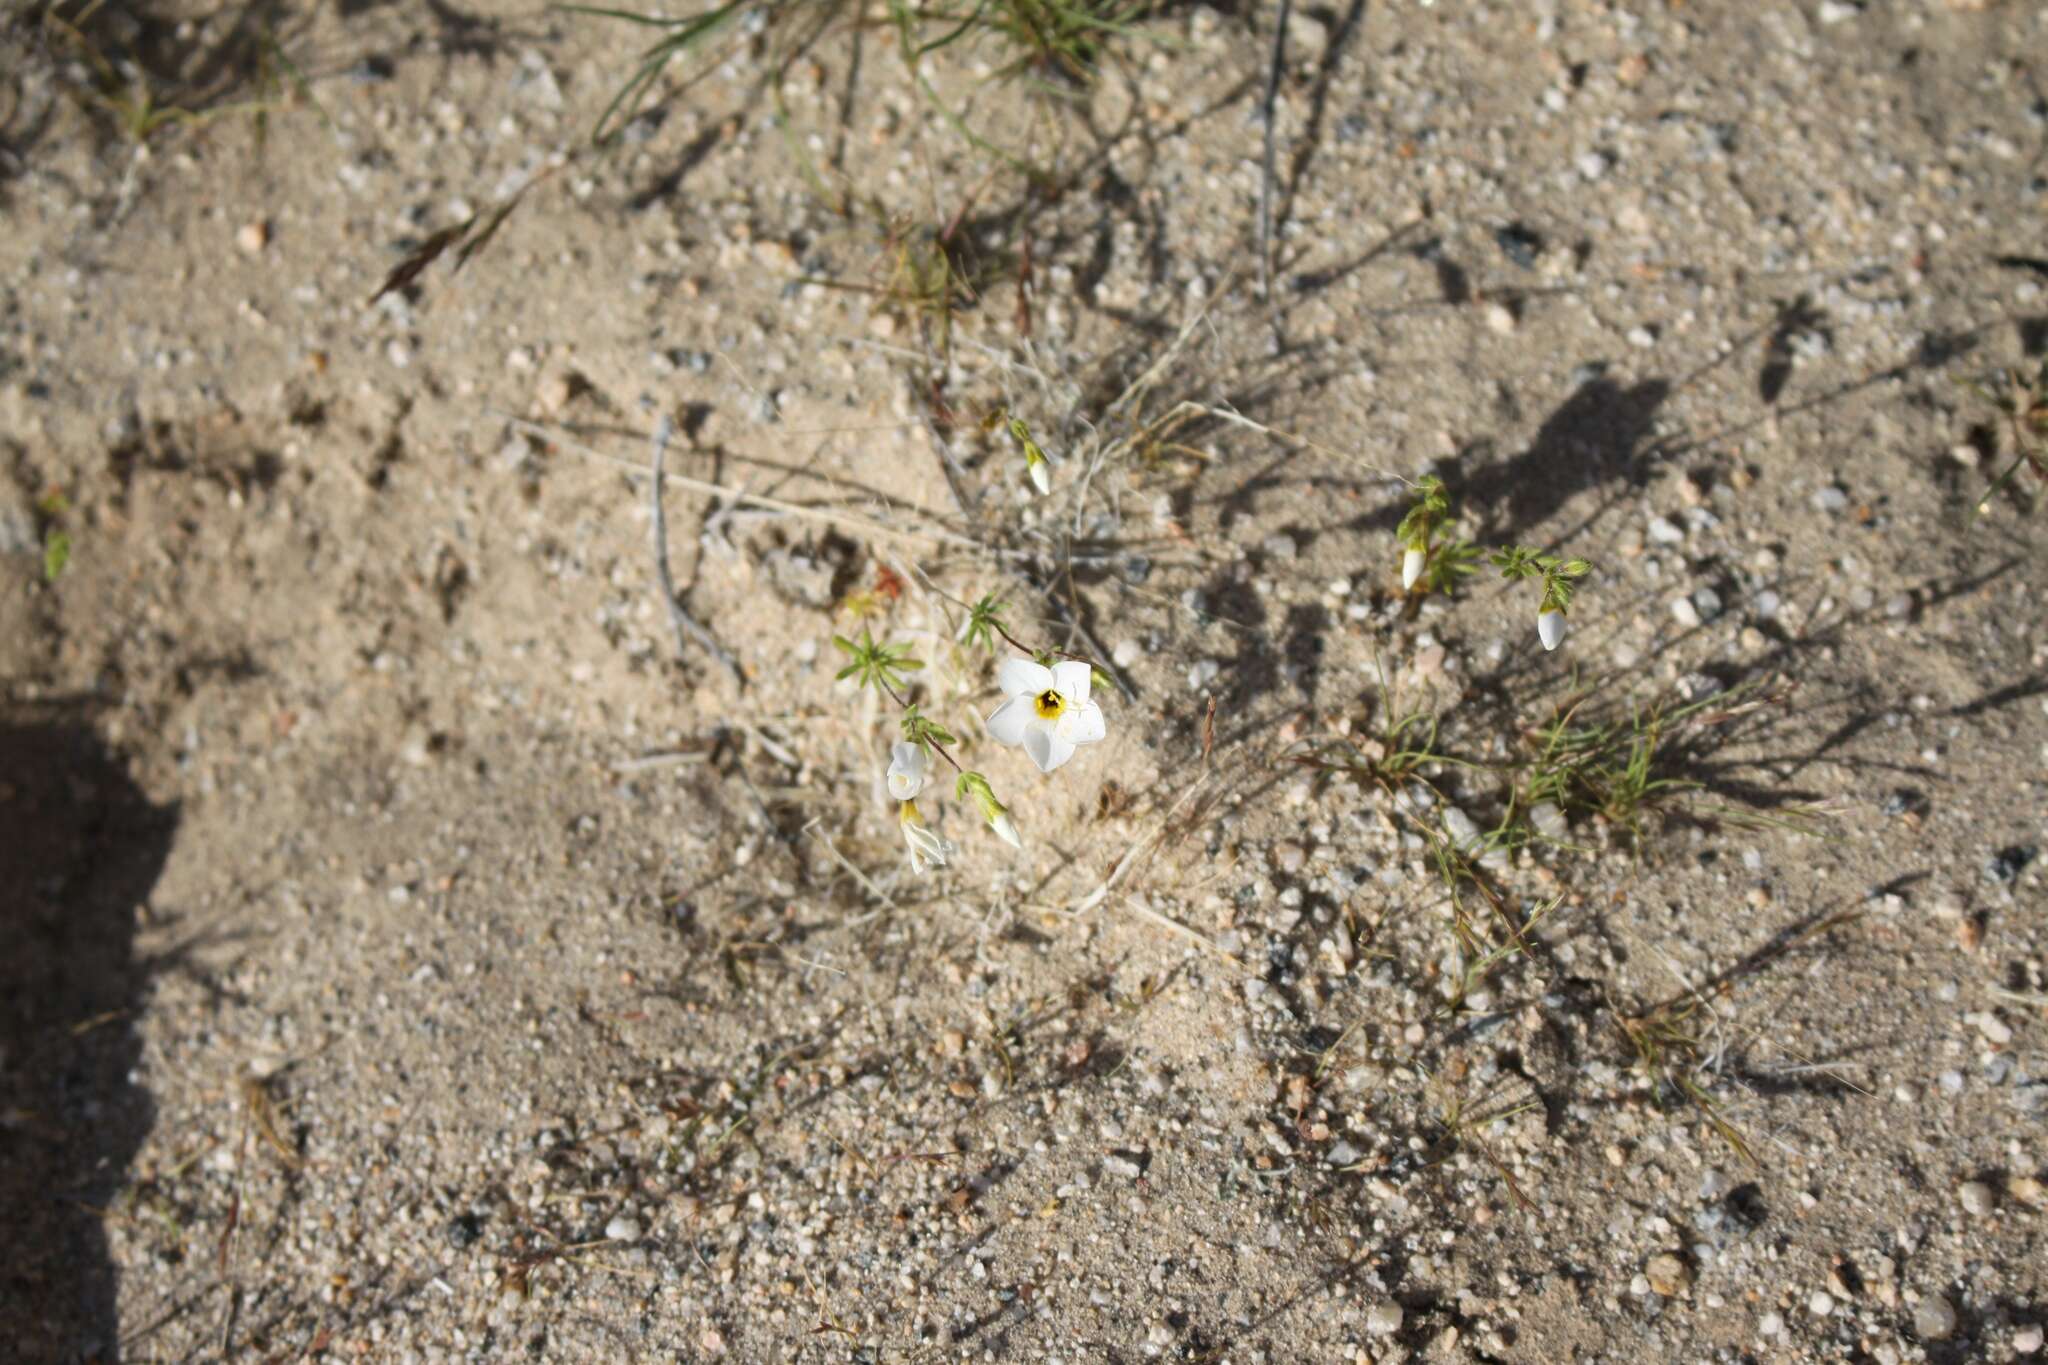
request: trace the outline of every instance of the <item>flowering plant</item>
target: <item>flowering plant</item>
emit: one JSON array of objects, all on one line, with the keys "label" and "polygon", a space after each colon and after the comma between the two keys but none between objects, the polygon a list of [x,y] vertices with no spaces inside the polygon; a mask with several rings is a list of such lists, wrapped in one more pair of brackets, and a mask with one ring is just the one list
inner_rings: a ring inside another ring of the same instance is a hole
[{"label": "flowering plant", "polygon": [[[1023,843],[1014,819],[984,774],[964,768],[952,752],[962,742],[908,698],[912,676],[925,665],[909,655],[910,645],[876,641],[865,628],[858,640],[834,635],[833,644],[849,659],[836,678],[885,694],[900,710],[901,740],[893,744],[885,779],[890,798],[898,803],[898,822],[912,869],[919,873],[948,864],[957,849],[928,825],[917,803],[928,783],[935,754],[956,770],[955,797],[972,803],[993,834],[1019,849]],[[999,665],[996,682],[1006,698],[986,719],[987,732],[1001,744],[1020,746],[1044,774],[1052,772],[1070,760],[1080,746],[1098,742],[1106,737],[1106,719],[1091,694],[1098,670],[1091,661],[1051,651],[1032,651],[1017,642],[1001,622],[1002,602],[991,594],[970,605],[957,637],[969,647],[997,651],[998,641],[1021,652]]]},{"label": "flowering plant", "polygon": [[[1424,476],[1415,485],[1417,498],[1395,532],[1403,546],[1402,591],[1410,594],[1426,573],[1430,579],[1425,588],[1450,594],[1459,579],[1476,571],[1480,550],[1468,542],[1452,538],[1437,540],[1438,530],[1451,519],[1451,505],[1443,482],[1433,476]],[[1572,602],[1574,581],[1591,573],[1593,565],[1583,559],[1565,559],[1518,544],[1496,550],[1489,559],[1507,580],[1540,579],[1542,588],[1537,619],[1538,637],[1546,651],[1555,650],[1563,639],[1566,615]]]}]

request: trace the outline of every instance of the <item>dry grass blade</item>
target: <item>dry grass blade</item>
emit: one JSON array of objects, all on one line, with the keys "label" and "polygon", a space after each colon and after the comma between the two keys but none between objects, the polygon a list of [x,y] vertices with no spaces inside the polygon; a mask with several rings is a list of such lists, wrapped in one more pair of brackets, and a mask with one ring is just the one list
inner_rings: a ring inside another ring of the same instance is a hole
[{"label": "dry grass blade", "polygon": [[304,1159],[294,1146],[283,1137],[278,1125],[278,1110],[268,1091],[265,1081],[253,1075],[245,1074],[240,1081],[242,1101],[258,1135],[286,1167],[296,1170],[304,1167]]}]

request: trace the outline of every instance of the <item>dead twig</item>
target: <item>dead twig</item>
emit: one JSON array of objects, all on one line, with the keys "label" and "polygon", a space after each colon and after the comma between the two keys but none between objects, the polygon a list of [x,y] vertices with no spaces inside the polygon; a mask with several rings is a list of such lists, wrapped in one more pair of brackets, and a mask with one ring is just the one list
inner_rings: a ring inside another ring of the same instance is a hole
[{"label": "dead twig", "polygon": [[1259,206],[1259,273],[1261,299],[1271,298],[1271,263],[1272,202],[1275,177],[1277,97],[1284,67],[1286,33],[1291,11],[1291,0],[1280,0],[1273,37],[1268,79],[1261,107],[1264,122],[1261,188]]},{"label": "dead twig", "polygon": [[731,674],[737,687],[744,689],[747,682],[737,662],[718,642],[714,636],[683,607],[674,585],[670,569],[663,498],[664,458],[672,433],[671,420],[664,414],[658,422],[652,437],[651,492],[654,549],[658,579],[663,599],[676,634],[679,658],[688,653],[686,640],[691,639]]}]

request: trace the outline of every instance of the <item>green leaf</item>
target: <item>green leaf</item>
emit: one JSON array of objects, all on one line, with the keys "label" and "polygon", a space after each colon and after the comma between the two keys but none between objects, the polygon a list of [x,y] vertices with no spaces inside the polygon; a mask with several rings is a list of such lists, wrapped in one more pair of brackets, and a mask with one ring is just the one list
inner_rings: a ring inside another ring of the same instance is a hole
[{"label": "green leaf", "polygon": [[54,583],[67,567],[72,551],[71,535],[62,530],[51,530],[44,539],[44,581]]}]

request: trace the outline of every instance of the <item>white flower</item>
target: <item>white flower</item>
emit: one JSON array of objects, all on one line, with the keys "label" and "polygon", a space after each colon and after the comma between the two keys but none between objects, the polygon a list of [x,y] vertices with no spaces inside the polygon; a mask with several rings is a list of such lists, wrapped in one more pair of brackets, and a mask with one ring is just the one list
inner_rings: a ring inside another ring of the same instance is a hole
[{"label": "white flower", "polygon": [[1402,565],[1402,585],[1404,591],[1411,590],[1424,571],[1427,557],[1426,549],[1411,546],[1404,553]]},{"label": "white flower", "polygon": [[991,827],[995,834],[1015,848],[1022,849],[1021,837],[1007,809],[998,812],[990,821]]},{"label": "white flower", "polygon": [[1027,471],[1033,484],[1041,496],[1050,495],[1052,487],[1049,461],[1042,455],[1034,459],[1027,456]]},{"label": "white flower", "polygon": [[893,799],[906,802],[914,799],[923,789],[928,777],[929,759],[922,745],[908,742],[899,742],[893,746],[892,758],[886,777],[889,792]]},{"label": "white flower", "polygon": [[1069,761],[1078,745],[1100,741],[1105,737],[1105,725],[1100,706],[1089,699],[1092,669],[1085,661],[1062,661],[1049,668],[1022,657],[1009,659],[999,667],[997,682],[1009,699],[987,718],[988,732],[1001,743],[1022,746],[1041,771],[1049,773]]},{"label": "white flower", "polygon": [[924,824],[914,801],[904,801],[900,807],[899,824],[907,847],[912,870],[921,875],[931,867],[946,866],[954,850],[953,845]]},{"label": "white flower", "polygon": [[1563,613],[1553,608],[1540,612],[1537,621],[1539,637],[1546,651],[1555,650],[1563,638],[1565,631],[1565,618]]}]

